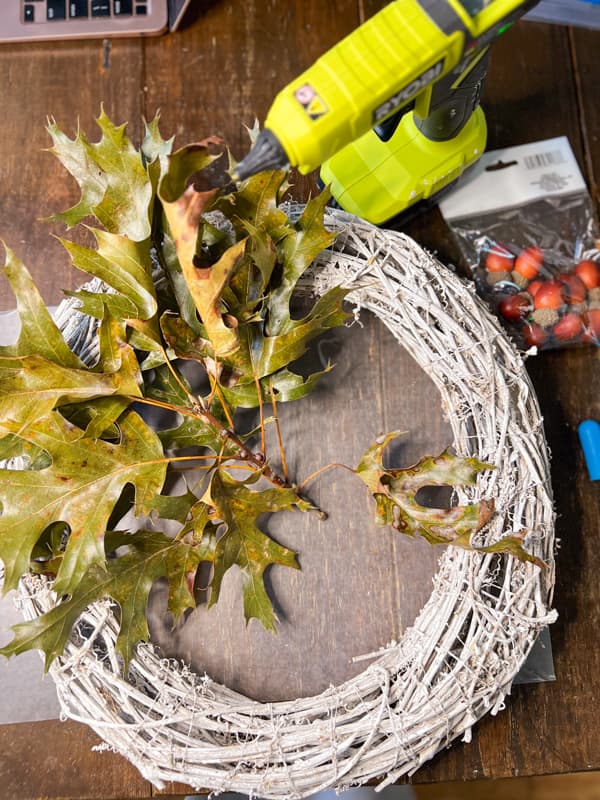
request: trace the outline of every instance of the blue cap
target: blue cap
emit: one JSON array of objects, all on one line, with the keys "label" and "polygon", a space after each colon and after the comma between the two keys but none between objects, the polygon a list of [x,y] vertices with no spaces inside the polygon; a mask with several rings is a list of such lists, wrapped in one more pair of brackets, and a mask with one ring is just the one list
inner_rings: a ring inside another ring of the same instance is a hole
[{"label": "blue cap", "polygon": [[594,420],[589,419],[584,421],[579,424],[578,431],[580,441],[583,451],[590,479],[593,481],[600,480],[600,423]]}]

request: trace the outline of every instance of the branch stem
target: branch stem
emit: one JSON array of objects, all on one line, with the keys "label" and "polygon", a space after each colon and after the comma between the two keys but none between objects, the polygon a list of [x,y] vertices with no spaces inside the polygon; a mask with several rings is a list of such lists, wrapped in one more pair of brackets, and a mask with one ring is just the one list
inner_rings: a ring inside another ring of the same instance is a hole
[{"label": "branch stem", "polygon": [[283,442],[277,408],[277,403],[273,386],[272,377],[269,382],[269,386],[274,419],[275,421],[276,430],[282,466],[283,475],[286,481],[289,481],[289,477]]},{"label": "branch stem", "polygon": [[[269,482],[278,487],[291,488],[289,481],[273,471],[265,461],[263,453],[255,453],[248,449],[235,432],[226,427],[207,409],[199,407],[193,409],[150,398],[129,396],[131,401],[166,409],[196,419],[201,419],[211,426],[218,436],[232,444],[237,453],[227,457],[247,462],[253,465],[255,469],[260,470],[262,474]],[[196,457],[183,457],[191,460]]]},{"label": "branch stem", "polygon": [[317,477],[323,473],[333,468],[341,468],[355,474],[355,470],[342,463],[337,462],[333,462],[324,466],[310,474],[298,487],[298,491],[301,492],[305,489],[306,485],[312,481]]},{"label": "branch stem", "polygon": [[[212,377],[208,372],[209,378],[213,383],[212,395],[217,394],[225,415],[228,423],[231,429],[233,429],[234,425],[232,417],[226,400],[219,384],[218,378],[216,376]],[[208,405],[210,406],[210,402]]]},{"label": "branch stem", "polygon": [[[259,409],[259,415],[261,439],[261,446],[260,451],[265,458],[266,456],[265,431],[265,424],[264,407],[262,395],[262,388],[258,376],[254,373],[254,381],[257,393]],[[287,481],[287,475],[283,474]]]}]

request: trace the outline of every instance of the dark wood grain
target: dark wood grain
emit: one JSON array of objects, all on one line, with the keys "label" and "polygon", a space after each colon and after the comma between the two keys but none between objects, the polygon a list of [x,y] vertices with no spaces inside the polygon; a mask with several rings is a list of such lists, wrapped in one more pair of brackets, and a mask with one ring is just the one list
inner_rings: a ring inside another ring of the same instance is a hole
[{"label": "dark wood grain", "polygon": [[[50,145],[43,126],[49,114],[73,136],[78,122],[95,139],[94,123],[102,102],[115,121],[129,121],[130,135],[139,141],[143,117],[161,111],[163,132],[182,144],[215,132],[223,135],[239,158],[248,142],[243,126],[263,117],[276,91],[334,42],[384,5],[383,0],[336,0],[330,3],[251,0],[243,5],[215,0],[197,7],[183,31],[158,39],[113,41],[108,55],[100,42],[1,47],[0,84],[3,88],[3,128],[0,140],[0,235],[30,266],[48,302],[57,303],[63,288],[75,288],[82,280],[49,232],[64,232],[37,219],[76,201],[76,187],[44,148]],[[217,616],[202,607],[171,642],[155,622],[155,638],[252,696],[272,699],[316,691],[353,673],[352,656],[374,649],[400,634],[421,603],[436,559],[428,553],[414,594],[398,565],[413,571],[420,552],[379,531],[365,530],[368,508],[357,509],[355,485],[349,475],[335,473],[311,487],[315,499],[339,517],[321,525],[309,517],[273,534],[301,552],[302,573],[272,570],[269,584],[283,623],[277,640],[253,626],[246,632],[230,586]],[[600,769],[597,723],[600,692],[600,659],[593,622],[600,604],[597,532],[600,526],[600,495],[587,476],[576,434],[577,424],[586,417],[600,418],[599,350],[586,348],[545,354],[527,362],[545,417],[551,451],[559,539],[555,603],[561,617],[552,630],[557,682],[515,688],[504,712],[479,722],[470,745],[457,742],[416,774],[418,783]],[[303,475],[330,458],[351,462],[381,429],[408,428],[397,455],[406,462],[448,440],[435,391],[377,323],[369,322],[364,330],[351,329],[349,342],[331,341],[339,374],[317,396],[283,415],[290,462]],[[520,22],[495,45],[483,99],[491,148],[567,135],[596,201],[598,197],[600,114],[596,97],[600,78],[599,33]],[[75,723],[50,722],[0,727],[0,798],[138,798],[157,793],[119,756],[90,752],[96,735]],[[433,210],[400,226],[449,265],[459,261],[456,245],[437,210]],[[295,197],[305,197],[314,187],[314,175],[296,180]],[[0,310],[13,306],[5,280],[0,286]],[[189,790],[174,784],[161,793],[183,797]],[[308,437],[294,449],[299,428],[308,429]],[[342,517],[351,497],[352,514]]]},{"label": "dark wood grain", "polygon": [[151,786],[125,758],[108,752],[95,752],[91,749],[102,742],[87,726],[71,721],[63,722],[56,721],[38,722],[34,725],[23,723],[0,726],[0,800],[38,800],[42,798],[60,798],[64,800],[111,800],[118,798],[150,798]]},{"label": "dark wood grain", "polygon": [[255,120],[263,120],[276,93],[327,49],[358,25],[356,0],[336,0],[326,3],[315,1],[279,4],[263,0],[250,0],[241,7],[238,3],[228,0],[210,4],[195,26],[165,39],[149,39],[144,44],[146,69],[145,80],[145,113],[151,116],[160,108],[166,129],[181,136],[201,138],[213,132],[224,136],[236,157],[242,158],[250,143],[244,126],[252,126]]},{"label": "dark wood grain", "polygon": [[[69,44],[3,45],[0,51],[0,83],[2,87],[3,117],[0,151],[0,236],[27,265],[38,283],[46,302],[54,304],[60,301],[63,289],[76,288],[85,279],[70,266],[67,254],[51,234],[64,235],[64,226],[51,225],[41,219],[55,212],[64,210],[78,200],[76,184],[47,150],[52,143],[45,129],[47,119],[52,117],[69,136],[75,137],[78,123],[93,141],[100,137],[94,121],[100,113],[101,104],[117,123],[129,120],[132,135],[139,139],[142,123],[143,61],[140,43],[133,40],[113,40],[107,49],[98,41]],[[0,310],[12,307],[14,301],[3,279],[0,291]]]},{"label": "dark wood grain", "polygon": [[600,110],[598,102],[598,79],[600,70],[598,48],[598,32],[577,28],[570,31],[573,61],[579,105],[581,139],[585,155],[586,176],[591,193],[595,201],[597,212],[600,208]]}]

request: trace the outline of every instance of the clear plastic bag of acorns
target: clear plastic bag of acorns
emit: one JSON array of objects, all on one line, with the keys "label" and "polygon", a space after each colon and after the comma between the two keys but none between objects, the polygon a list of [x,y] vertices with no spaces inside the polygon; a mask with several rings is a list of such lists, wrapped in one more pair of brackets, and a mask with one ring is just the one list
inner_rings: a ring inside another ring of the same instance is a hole
[{"label": "clear plastic bag of acorns", "polygon": [[473,274],[479,292],[489,303],[522,347],[541,349],[579,344],[600,344],[600,256],[597,247],[584,250],[581,238],[576,238],[571,255],[565,255],[550,246],[531,244],[531,236],[519,243],[507,237],[502,242],[487,236],[482,239],[479,260]]},{"label": "clear plastic bag of acorns", "polygon": [[592,201],[568,142],[563,136],[557,139],[509,148],[484,154],[473,178],[441,203],[441,209],[456,238],[465,262],[462,266],[474,280],[478,292],[498,316],[519,347],[529,351],[578,345],[600,345],[600,238]]}]

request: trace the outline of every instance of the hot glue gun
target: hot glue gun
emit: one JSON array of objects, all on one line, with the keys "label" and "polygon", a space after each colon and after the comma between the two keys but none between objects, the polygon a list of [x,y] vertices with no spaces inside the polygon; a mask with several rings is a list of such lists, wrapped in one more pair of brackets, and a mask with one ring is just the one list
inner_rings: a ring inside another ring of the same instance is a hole
[{"label": "hot glue gun", "polygon": [[380,225],[420,201],[426,201],[453,183],[483,154],[486,144],[486,122],[479,103],[491,43],[538,1],[534,0],[394,0],[332,48],[277,95],[251,151],[236,167],[231,177],[239,181],[264,170],[293,166],[305,174],[321,166],[320,177],[342,209]]}]

